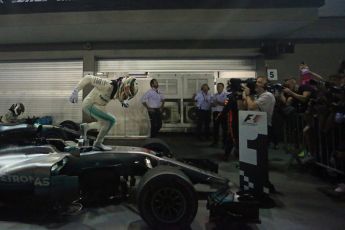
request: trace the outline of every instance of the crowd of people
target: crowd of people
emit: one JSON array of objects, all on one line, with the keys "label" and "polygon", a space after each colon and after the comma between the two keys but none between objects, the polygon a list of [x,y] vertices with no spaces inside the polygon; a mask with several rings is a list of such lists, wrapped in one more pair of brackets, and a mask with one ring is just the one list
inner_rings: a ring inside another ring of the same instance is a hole
[{"label": "crowd of people", "polygon": [[203,141],[210,139],[210,129],[211,113],[213,120],[213,134],[211,146],[218,146],[219,138],[219,127],[222,127],[222,145],[225,150],[223,158],[225,160],[228,158],[231,152],[238,154],[238,110],[253,110],[267,112],[267,121],[269,132],[269,136],[272,129],[272,118],[276,100],[273,94],[268,91],[268,79],[264,76],[259,76],[250,84],[242,84],[241,79],[230,79],[229,83],[226,91],[223,83],[217,83],[217,92],[213,96],[209,91],[209,87],[207,84],[203,84],[200,91],[193,96],[198,110],[197,115],[198,119],[196,132],[197,138]]},{"label": "crowd of people", "polygon": [[[345,61],[341,62],[338,72],[329,76],[323,77],[311,71],[304,63],[300,65],[300,82],[299,86],[295,78],[290,77],[284,80],[283,86],[277,96],[276,121],[284,120],[287,127],[292,129],[291,135],[295,135],[293,141],[296,149],[301,152],[296,157],[313,162],[317,162],[329,169],[333,169],[345,173],[344,161],[345,157],[345,148],[344,144],[345,134],[343,130],[345,122]],[[345,194],[345,184],[341,183],[334,191]],[[300,139],[293,131],[300,131],[302,134]]]},{"label": "crowd of people", "polygon": [[[209,91],[208,84],[203,84],[200,91],[193,96],[198,110],[198,116],[196,134],[198,139],[203,141],[211,139],[210,124],[211,116],[213,120],[213,134],[211,146],[214,147],[218,145],[219,135],[219,127],[222,127],[222,142],[224,149],[223,160],[228,160],[231,153],[236,156],[238,152],[238,110],[253,110],[267,112],[267,118],[269,143],[276,149],[284,134],[284,127],[296,125],[296,119],[301,119],[303,123],[302,130],[294,129],[301,132],[301,140],[297,140],[299,144],[298,148],[303,151],[297,156],[321,161],[325,160],[322,151],[326,149],[332,153],[326,160],[338,166],[344,165],[345,155],[345,147],[343,141],[345,137],[344,132],[338,132],[340,136],[334,140],[328,141],[328,134],[345,123],[345,62],[343,60],[337,73],[327,77],[323,77],[311,70],[307,64],[303,63],[299,65],[300,76],[296,77],[290,76],[283,80],[282,84],[270,84],[265,76],[259,76],[254,80],[244,83],[239,79],[230,79],[226,91],[222,83],[217,83],[217,91],[213,96]],[[345,184],[341,183],[334,191],[345,194]],[[322,132],[320,140],[315,136]],[[345,168],[336,168],[345,173]],[[292,133],[296,138],[300,135]]]}]

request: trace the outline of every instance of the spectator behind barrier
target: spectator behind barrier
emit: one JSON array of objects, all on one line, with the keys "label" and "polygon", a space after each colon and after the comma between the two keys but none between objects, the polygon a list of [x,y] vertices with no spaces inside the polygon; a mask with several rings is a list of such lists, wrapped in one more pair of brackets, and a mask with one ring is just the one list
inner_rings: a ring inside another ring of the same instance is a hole
[{"label": "spectator behind barrier", "polygon": [[[283,94],[285,95],[281,95],[282,100],[287,104],[285,105],[290,105],[294,107],[299,112],[305,112],[306,109],[310,98],[314,98],[316,95],[316,91],[315,87],[308,84],[309,85],[302,85],[298,87],[295,79],[291,78],[292,79],[289,79],[285,82],[287,86],[286,88],[282,89]],[[284,99],[285,96],[285,100]]]},{"label": "spectator behind barrier", "polygon": [[310,82],[310,80],[316,80],[321,81],[319,80],[324,80],[323,77],[316,73],[311,71],[308,65],[303,62],[299,65],[300,75],[300,84],[303,85],[307,84],[307,86]]},{"label": "spectator behind barrier", "polygon": [[[337,73],[328,77],[329,82],[322,78],[315,78],[309,79],[308,84],[303,85],[298,88],[294,79],[287,79],[278,98],[278,103],[282,108],[291,104],[297,107],[299,113],[293,113],[297,116],[288,116],[285,132],[285,144],[293,144],[294,149],[289,148],[288,151],[297,157],[299,163],[313,162],[317,162],[320,166],[336,172],[341,172],[345,175],[345,143],[344,145],[345,136],[345,61],[342,61]],[[333,192],[345,194],[345,187],[344,178]],[[298,134],[303,133],[303,138]],[[304,71],[308,72],[309,68]],[[313,161],[308,160],[313,158]]]}]

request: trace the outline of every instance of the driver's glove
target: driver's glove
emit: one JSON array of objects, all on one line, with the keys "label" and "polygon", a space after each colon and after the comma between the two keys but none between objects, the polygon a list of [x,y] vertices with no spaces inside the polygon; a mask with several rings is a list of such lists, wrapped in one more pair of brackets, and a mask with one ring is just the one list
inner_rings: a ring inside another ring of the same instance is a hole
[{"label": "driver's glove", "polygon": [[129,107],[129,101],[127,100],[122,101],[124,102],[120,102],[122,103],[122,107],[127,108]]},{"label": "driver's glove", "polygon": [[75,88],[72,93],[69,99],[70,102],[73,103],[77,103],[78,101],[78,90],[79,89]]}]

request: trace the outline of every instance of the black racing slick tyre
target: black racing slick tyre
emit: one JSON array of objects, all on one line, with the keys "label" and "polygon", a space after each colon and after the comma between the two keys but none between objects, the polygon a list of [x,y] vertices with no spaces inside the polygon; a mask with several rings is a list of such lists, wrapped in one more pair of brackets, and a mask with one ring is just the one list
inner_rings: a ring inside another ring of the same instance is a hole
[{"label": "black racing slick tyre", "polygon": [[76,123],[70,120],[66,120],[62,122],[61,121],[60,126],[63,127],[68,128],[75,131],[79,131],[80,129],[80,128],[79,124]]},{"label": "black racing slick tyre", "polygon": [[198,207],[198,202],[197,195],[193,186],[188,177],[181,171],[173,167],[167,166],[159,166],[148,171],[142,178],[138,186],[137,195],[137,202],[140,215],[149,226],[154,229],[185,229],[189,227],[196,215]]},{"label": "black racing slick tyre", "polygon": [[159,153],[163,156],[171,158],[173,157],[173,153],[171,151],[169,146],[163,141],[159,139],[155,138],[150,138],[146,140],[145,140],[141,146],[141,147],[146,148]]},{"label": "black racing slick tyre", "polygon": [[65,133],[61,130],[57,128],[52,128],[48,129],[42,131],[42,136],[47,139],[53,138],[51,139],[57,139],[66,140],[66,136]]}]

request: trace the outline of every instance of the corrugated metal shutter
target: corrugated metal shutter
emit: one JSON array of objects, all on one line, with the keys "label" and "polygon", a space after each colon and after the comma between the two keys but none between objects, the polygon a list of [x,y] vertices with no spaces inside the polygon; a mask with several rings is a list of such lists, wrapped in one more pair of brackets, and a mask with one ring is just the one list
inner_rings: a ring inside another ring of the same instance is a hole
[{"label": "corrugated metal shutter", "polygon": [[101,60],[97,61],[97,70],[100,72],[108,72],[129,71],[133,72],[134,71],[162,72],[195,71],[199,72],[202,71],[215,71],[238,70],[256,70],[256,63],[254,59],[239,59],[237,60]]},{"label": "corrugated metal shutter", "polygon": [[[68,99],[74,87],[81,78],[83,74],[83,65],[82,61],[58,61],[40,62],[6,62],[0,63],[0,114],[2,115],[7,112],[10,106],[15,103],[22,102],[26,107],[25,112],[22,117],[33,116],[53,116],[53,124],[57,124],[64,120],[71,120],[78,122],[82,122],[82,116],[81,103],[75,104],[69,103]],[[79,98],[81,102],[82,95],[80,92]]]}]

